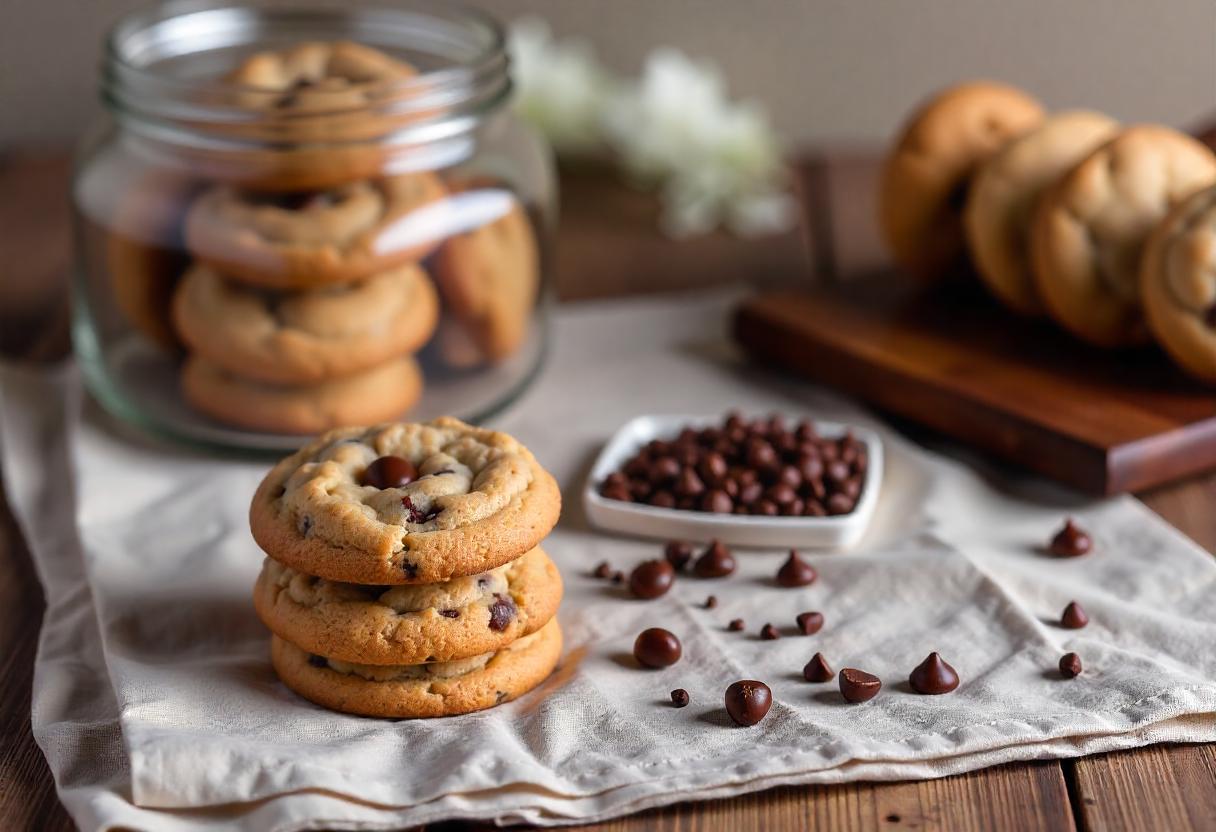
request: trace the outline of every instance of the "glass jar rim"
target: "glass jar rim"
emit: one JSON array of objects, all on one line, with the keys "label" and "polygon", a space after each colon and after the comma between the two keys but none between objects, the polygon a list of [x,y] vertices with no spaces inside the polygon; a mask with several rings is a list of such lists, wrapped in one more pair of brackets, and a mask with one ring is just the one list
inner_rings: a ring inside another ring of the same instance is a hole
[{"label": "glass jar rim", "polygon": [[186,77],[156,69],[164,62],[221,49],[286,47],[311,40],[351,40],[374,47],[439,53],[447,65],[419,69],[416,74],[375,84],[380,103],[324,107],[293,115],[297,122],[374,113],[398,118],[395,141],[412,141],[407,134],[449,135],[468,129],[478,116],[503,104],[511,92],[505,30],[491,15],[463,4],[423,0],[396,0],[391,6],[376,0],[352,3],[339,0],[279,0],[254,4],[243,0],[171,0],[132,11],[118,21],[105,38],[101,88],[101,100],[116,118],[148,126],[162,138],[174,131],[208,135],[210,125],[252,124],[275,115],[269,111],[233,106],[232,97],[243,92],[269,94],[266,88],[223,81],[221,72],[201,77]]}]

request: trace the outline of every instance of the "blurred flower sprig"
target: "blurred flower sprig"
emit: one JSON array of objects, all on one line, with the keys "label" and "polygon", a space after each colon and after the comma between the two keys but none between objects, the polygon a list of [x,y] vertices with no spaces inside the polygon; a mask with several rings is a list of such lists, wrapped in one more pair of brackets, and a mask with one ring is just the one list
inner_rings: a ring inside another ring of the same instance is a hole
[{"label": "blurred flower sprig", "polygon": [[661,199],[663,232],[677,238],[706,233],[722,225],[740,236],[757,236],[787,230],[794,222],[794,206],[788,190],[779,142],[762,108],[753,103],[729,101],[721,73],[709,62],[692,60],[674,48],[660,47],[649,55],[639,79],[614,77],[598,63],[588,44],[574,40],[556,41],[544,20],[524,18],[511,26],[509,42],[517,88],[516,106],[521,115],[547,136],[559,154],[577,155],[606,150],[618,158],[627,176],[638,184],[657,188]]}]

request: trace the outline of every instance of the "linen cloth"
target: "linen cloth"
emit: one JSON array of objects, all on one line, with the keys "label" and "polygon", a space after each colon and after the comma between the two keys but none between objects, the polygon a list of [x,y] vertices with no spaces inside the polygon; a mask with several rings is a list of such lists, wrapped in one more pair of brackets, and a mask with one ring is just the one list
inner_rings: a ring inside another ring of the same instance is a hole
[{"label": "linen cloth", "polygon": [[[538,691],[490,711],[440,720],[388,722],[329,713],[295,696],[276,680],[249,595],[262,558],[247,529],[247,504],[268,463],[211,456],[141,438],[105,419],[83,396],[73,367],[50,376],[9,368],[0,373],[0,439],[6,488],[49,598],[35,672],[31,721],[68,809],[82,829],[380,829],[457,817],[550,824],[597,820],[681,800],[721,797],[783,784],[937,777],[1015,760],[1071,756],[1168,740],[1216,741],[1216,561],[1130,496],[1093,503],[1031,477],[1011,474],[957,451],[927,451],[833,394],[744,366],[723,334],[730,296],[567,305],[558,311],[549,365],[529,393],[492,424],[525,441],[563,486],[563,519],[546,544],[567,583],[560,617],[567,645],[558,671]],[[602,559],[624,569],[659,554],[661,543],[594,532],[583,518],[580,495],[591,460],[614,430],[638,412],[719,414],[731,407],[758,414],[775,410],[869,425],[884,438],[886,469],[878,510],[864,541],[850,553],[807,554],[821,576],[810,588],[781,589],[772,580],[783,553],[739,551],[739,571],[727,580],[680,579],[668,596],[644,603],[588,573]],[[836,667],[857,666],[883,677],[884,691],[868,704],[846,705],[833,685],[808,685],[799,670],[817,650]],[[750,729],[733,726],[722,708],[723,690],[741,677],[765,680],[775,700],[765,721]],[[629,656],[637,632],[664,625],[684,641],[683,660],[661,671],[640,670]],[[960,689],[946,696],[917,696],[907,687],[908,672],[936,649],[962,676]],[[1052,559],[1041,548],[1068,514],[1095,536],[1094,554],[1073,560]],[[1090,626],[1073,632],[1053,623],[1073,598],[1089,610]],[[804,610],[822,610],[827,625],[813,637],[794,635],[794,616]],[[1056,661],[1070,649],[1081,653],[1086,670],[1074,681],[1060,679]],[[674,710],[667,695],[676,686],[689,690],[691,706]],[[759,627],[770,620],[787,634],[778,641],[758,640]],[[748,623],[745,633],[726,632],[725,623],[739,616]],[[721,599],[715,610],[701,608],[710,592]]]}]

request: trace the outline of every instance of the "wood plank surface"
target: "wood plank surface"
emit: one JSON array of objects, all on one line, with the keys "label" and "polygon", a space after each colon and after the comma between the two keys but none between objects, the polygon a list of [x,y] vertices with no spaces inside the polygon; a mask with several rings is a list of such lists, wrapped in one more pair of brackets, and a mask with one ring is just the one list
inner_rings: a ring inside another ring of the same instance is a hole
[{"label": "wood plank surface", "polygon": [[[1086,829],[1165,828],[1151,824],[1166,818],[1183,824],[1175,829],[1213,829],[1203,810],[1216,796],[1211,770],[1212,746],[1199,747],[1210,775],[1203,783],[1192,760],[1196,748],[1159,747],[1071,762],[1048,761],[1011,765],[934,781],[777,789],[729,800],[684,804],[590,827],[617,832],[649,830],[724,830],[1071,829],[1078,817]],[[557,247],[558,295],[564,299],[600,297],[738,282],[747,278],[763,288],[801,285],[807,278],[807,249],[796,233],[771,241],[739,241],[721,234],[712,245],[672,243],[652,228],[653,205],[600,173],[563,172],[564,220]],[[0,249],[7,259],[0,283],[0,352],[29,359],[61,356],[66,346],[64,285],[68,261],[67,165],[65,155],[0,158]],[[8,579],[0,584],[0,668],[6,680],[0,691],[0,829],[70,829],[72,824],[56,799],[49,772],[29,732],[29,694],[35,641],[42,609],[41,593],[7,507],[0,503],[0,568]],[[1209,477],[1153,493],[1149,504],[1209,548],[1216,544],[1216,479]],[[867,168],[860,158],[840,176],[833,167],[804,177],[814,187],[841,188]],[[1122,804],[1147,792],[1163,805],[1199,808],[1167,815]],[[427,831],[487,829],[480,824],[446,823]],[[864,245],[837,248],[835,257],[865,256]],[[1071,805],[1069,787],[1085,804]],[[1163,765],[1180,773],[1162,778]],[[618,211],[633,217],[618,222]]]}]

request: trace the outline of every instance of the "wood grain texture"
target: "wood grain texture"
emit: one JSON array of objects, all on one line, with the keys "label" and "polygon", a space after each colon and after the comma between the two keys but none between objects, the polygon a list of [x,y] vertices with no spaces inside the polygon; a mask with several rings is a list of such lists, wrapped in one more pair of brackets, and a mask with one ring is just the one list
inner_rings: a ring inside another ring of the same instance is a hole
[{"label": "wood grain texture", "polygon": [[[1113,829],[1140,809],[1118,807],[1147,790],[1166,805],[1211,805],[1216,785],[1191,776],[1159,777],[1163,759],[1179,771],[1200,772],[1184,759],[1195,749],[1162,747],[1062,764],[1052,761],[1012,765],[935,781],[778,789],[729,800],[684,804],[589,828],[628,832],[647,830],[740,830],[1039,829],[1074,828],[1063,772],[1068,771],[1075,794],[1103,800],[1106,813],[1083,812],[1087,829]],[[645,291],[671,291],[756,278],[755,286],[796,286],[806,280],[806,247],[793,235],[766,245],[722,236],[713,247],[667,242],[653,230],[654,205],[596,172],[564,172],[565,205],[557,247],[558,293],[563,299],[602,297]],[[0,247],[8,262],[0,286],[0,353],[29,359],[56,357],[66,351],[65,296],[68,230],[66,155],[0,158]],[[29,689],[42,600],[25,548],[0,499],[0,569],[8,580],[0,582],[0,668],[6,681],[0,688],[0,829],[70,830],[72,824],[56,799],[50,775],[29,731]],[[1216,478],[1208,477],[1152,492],[1149,504],[1209,549],[1216,545]],[[815,188],[828,188],[837,200],[856,196],[856,183],[872,173],[872,163],[858,155],[807,178]],[[842,242],[832,251],[833,263],[882,265],[862,232]],[[1169,819],[1187,823],[1177,829],[1213,829],[1199,814],[1172,812]],[[1080,770],[1091,763],[1096,768],[1119,766],[1113,787]],[[433,825],[427,832],[469,832],[491,827],[457,822]],[[858,222],[841,217],[818,232],[839,236]],[[853,214],[865,216],[863,193]],[[1209,763],[1212,747],[1203,747]]]},{"label": "wood grain texture", "polygon": [[1158,746],[1085,758],[1072,763],[1079,804],[1079,814],[1087,830],[1216,830],[1216,746],[1209,745]]},{"label": "wood grain texture", "polygon": [[891,277],[758,295],[745,303],[736,315],[735,336],[751,356],[851,393],[877,406],[1089,493],[1108,494],[1147,488],[1216,467],[1216,392],[1188,379],[1163,356],[1150,350],[1115,354],[1085,347],[1045,323],[1019,320],[976,291],[955,287],[927,289]]}]

